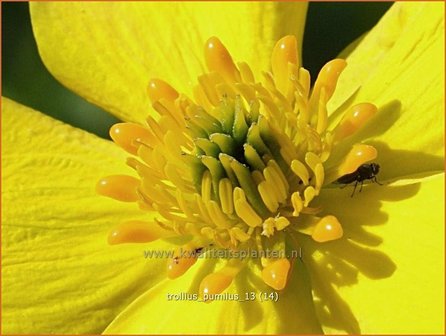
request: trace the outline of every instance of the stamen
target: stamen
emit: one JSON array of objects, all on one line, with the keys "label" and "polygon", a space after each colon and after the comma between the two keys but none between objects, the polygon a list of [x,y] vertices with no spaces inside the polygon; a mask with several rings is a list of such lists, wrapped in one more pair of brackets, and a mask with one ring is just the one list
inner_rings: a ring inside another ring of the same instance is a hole
[{"label": "stamen", "polygon": [[140,185],[140,180],[130,176],[124,175],[113,175],[105,177],[98,181],[96,188],[96,192],[101,195],[109,197],[120,201],[127,202],[137,202],[140,198],[137,192],[137,189]]},{"label": "stamen", "polygon": [[304,202],[304,206],[307,207],[312,200],[313,200],[316,195],[316,190],[311,186],[310,186],[306,188],[304,192],[304,197],[305,201]]},{"label": "stamen", "polygon": [[299,66],[297,43],[295,36],[290,35],[284,37],[277,42],[273,50],[271,59],[272,71],[274,76],[275,82],[277,88],[281,93],[286,95],[290,84],[290,73],[288,65],[290,63]]},{"label": "stamen", "polygon": [[233,82],[240,81],[240,75],[239,71],[235,65],[229,52],[217,37],[211,37],[206,43],[204,51],[206,64],[209,71],[214,71],[220,74],[229,82]]},{"label": "stamen", "polygon": [[271,260],[266,267],[262,270],[262,278],[265,283],[271,287],[277,290],[281,290],[285,288],[287,281],[288,273],[290,269],[290,263],[288,259],[282,258],[277,260]]},{"label": "stamen", "polygon": [[364,125],[369,119],[375,115],[377,111],[377,107],[375,105],[368,103],[362,103],[354,106],[344,115],[342,119],[338,125],[334,130],[334,141],[337,142],[351,135]]},{"label": "stamen", "polygon": [[141,142],[144,143],[150,144],[154,142],[154,137],[147,128],[137,124],[131,123],[117,123],[111,127],[109,133],[114,142],[122,148],[131,154],[136,155]]},{"label": "stamen", "polygon": [[316,194],[319,194],[319,190],[320,191],[324,181],[324,169],[322,163],[317,163],[315,167],[314,173],[315,175],[315,181],[316,179],[315,186]]},{"label": "stamen", "polygon": [[[327,104],[334,92],[338,78],[346,65],[344,60],[336,59],[326,64],[322,69],[310,94],[310,73],[300,66],[296,37],[287,35],[275,45],[271,60],[272,72],[263,72],[263,82],[256,81],[250,67],[245,63],[239,63],[237,67],[228,51],[216,37],[209,38],[205,46],[205,59],[209,72],[200,76],[194,89],[195,101],[191,100],[160,79],[152,79],[146,91],[158,116],[147,116],[146,125],[120,123],[111,128],[110,135],[117,144],[133,155],[127,162],[139,174],[139,179],[122,175],[109,176],[101,180],[96,187],[98,193],[118,200],[137,203],[141,210],[158,213],[154,222],[132,221],[124,222],[113,229],[109,236],[109,244],[145,242],[174,235],[190,239],[190,243],[177,250],[167,264],[167,276],[172,279],[181,276],[195,263],[204,246],[211,244],[224,249],[256,248],[260,252],[271,249],[285,252],[287,238],[291,230],[312,236],[315,241],[324,242],[340,238],[343,234],[342,228],[335,216],[315,217],[323,208],[323,204],[310,205],[326,185],[355,170],[364,163],[372,160],[377,156],[376,148],[358,143],[341,161],[342,148],[332,156],[333,147],[365,124],[376,112],[376,106],[366,103],[353,106],[334,129],[328,117]],[[225,267],[204,277],[200,285],[200,293],[209,295],[221,293],[229,286],[242,267],[230,259]],[[282,290],[286,284],[291,265],[290,260],[261,258],[262,276],[265,283],[277,290]]]},{"label": "stamen", "polygon": [[293,160],[291,163],[291,168],[294,173],[299,177],[305,186],[308,185],[309,181],[309,173],[307,169],[303,163],[298,160]]},{"label": "stamen", "polygon": [[126,243],[144,243],[153,241],[162,238],[173,236],[173,232],[164,229],[160,227],[157,223],[153,223],[136,220],[131,221],[123,222],[111,230],[108,237],[108,243],[111,245]]},{"label": "stamen", "polygon": [[346,61],[342,59],[334,59],[324,65],[320,71],[315,84],[312,94],[312,100],[314,96],[318,101],[322,89],[325,88],[325,101],[329,101],[329,100],[333,94],[336,87],[337,81],[340,75],[343,70],[347,65]]},{"label": "stamen", "polygon": [[377,157],[377,150],[373,146],[361,144],[355,144],[339,167],[338,170],[338,177],[351,173],[357,170],[357,168],[366,162],[371,161]]},{"label": "stamen", "polygon": [[298,193],[297,191],[292,194],[291,201],[294,209],[293,216],[298,217],[304,206],[304,204],[302,199],[300,196],[299,191]]},{"label": "stamen", "polygon": [[237,214],[245,223],[251,227],[261,226],[262,222],[262,218],[257,214],[247,201],[243,189],[236,187],[233,194],[235,209]]},{"label": "stamen", "polygon": [[269,238],[270,237],[274,234],[274,230],[280,231],[290,225],[289,221],[286,217],[280,216],[277,217],[269,217],[263,224],[263,230],[261,234]]},{"label": "stamen", "polygon": [[[253,230],[254,229],[250,227],[247,232],[243,231],[241,228],[237,227],[233,227],[232,229],[231,227],[230,233],[235,240],[240,242],[243,243],[249,240],[251,237]],[[235,247],[238,244],[234,244]]]},{"label": "stamen", "polygon": [[151,79],[148,86],[147,91],[149,98],[153,104],[161,99],[165,99],[169,101],[175,101],[179,96],[178,92],[166,82],[160,79]]},{"label": "stamen", "polygon": [[173,258],[168,261],[167,268],[167,275],[170,279],[174,279],[182,275],[191,267],[196,263],[198,255],[197,248],[193,245],[189,244],[184,246],[177,249],[174,254]]},{"label": "stamen", "polygon": [[205,277],[201,282],[199,291],[200,295],[204,298],[206,302],[212,302],[212,295],[221,293],[229,287],[235,277],[239,272],[242,269],[243,265],[240,261],[236,260],[230,260],[226,266],[220,270],[216,272],[210,274]]},{"label": "stamen", "polygon": [[263,181],[258,184],[258,189],[261,196],[262,200],[267,207],[269,211],[273,212],[272,213],[276,212],[279,206],[279,202],[278,201],[276,196],[275,198],[275,186],[271,182],[265,181]]},{"label": "stamen", "polygon": [[242,81],[246,83],[254,83],[255,81],[255,79],[251,69],[247,63],[243,62],[239,62],[238,65],[239,70],[240,68],[241,78],[242,76]]},{"label": "stamen", "polygon": [[312,238],[316,241],[321,243],[338,239],[343,236],[343,230],[341,225],[335,216],[329,215],[322,218],[316,225],[312,234]]},{"label": "stamen", "polygon": [[224,178],[220,180],[219,185],[219,196],[221,204],[222,210],[225,214],[231,215],[234,211],[233,194],[233,190],[232,185],[229,179],[228,178]]}]

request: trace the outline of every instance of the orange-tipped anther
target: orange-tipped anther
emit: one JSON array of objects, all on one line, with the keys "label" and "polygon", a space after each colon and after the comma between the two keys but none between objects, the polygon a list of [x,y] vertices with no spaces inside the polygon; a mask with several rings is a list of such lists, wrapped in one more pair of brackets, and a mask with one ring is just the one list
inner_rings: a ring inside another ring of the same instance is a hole
[{"label": "orange-tipped anther", "polygon": [[361,103],[356,105],[355,105],[345,114],[340,122],[336,127],[334,131],[335,141],[339,141],[351,135],[364,125],[369,119],[375,115],[378,110],[376,106],[370,103]]},{"label": "orange-tipped anther", "polygon": [[331,215],[329,215],[322,218],[316,225],[314,230],[312,234],[312,238],[316,241],[321,243],[338,239],[343,236],[343,231],[342,227],[337,218]]},{"label": "orange-tipped anther", "polygon": [[265,283],[271,287],[277,290],[282,290],[286,286],[288,274],[290,267],[290,263],[288,259],[283,258],[270,262],[262,271],[262,278]]},{"label": "orange-tipped anther", "polygon": [[149,130],[140,125],[132,123],[117,123],[111,127],[109,133],[114,142],[122,148],[133,155],[137,155],[137,153],[139,146],[137,142],[141,142],[150,143],[154,140]]},{"label": "orange-tipped anther", "polygon": [[212,37],[208,39],[205,45],[204,52],[206,64],[209,71],[214,71],[220,74],[226,81],[233,82],[240,82],[240,73],[233,61],[232,57],[228,51],[222,43],[217,37]]},{"label": "orange-tipped anther", "polygon": [[173,258],[168,261],[167,266],[167,275],[170,279],[174,279],[184,274],[188,269],[194,265],[197,260],[197,254],[189,246],[185,246],[180,248],[175,251]]},{"label": "orange-tipped anther", "polygon": [[148,86],[147,91],[149,98],[153,104],[161,99],[165,99],[169,101],[175,101],[179,96],[178,92],[171,86],[166,82],[160,79],[151,79]]},{"label": "orange-tipped anther", "polygon": [[172,233],[168,231],[161,228],[158,224],[151,222],[147,222],[136,220],[132,220],[130,221],[124,222],[113,228],[110,232],[108,238],[108,243],[111,245],[126,243],[144,243],[153,241],[162,238],[172,236]]},{"label": "orange-tipped anther", "polygon": [[341,59],[334,59],[324,65],[320,71],[314,86],[313,95],[319,95],[322,88],[325,88],[325,96],[327,102],[330,99],[334,92],[337,84],[338,79],[341,73],[347,64],[345,60]]},{"label": "orange-tipped anther", "polygon": [[233,280],[233,276],[223,273],[225,272],[218,272],[212,273],[208,275],[201,281],[200,285],[199,292],[204,301],[208,302],[212,301],[212,296],[216,294],[220,294],[229,287]]},{"label": "orange-tipped anther", "polygon": [[287,89],[290,75],[288,65],[290,63],[298,65],[299,61],[298,58],[297,41],[294,35],[289,35],[284,37],[278,41],[273,49],[272,53],[271,62],[272,70],[275,80],[276,85],[280,92],[285,93]]},{"label": "orange-tipped anther", "polygon": [[377,150],[373,146],[362,144],[355,144],[339,167],[338,170],[338,176],[342,176],[353,172],[357,170],[359,166],[376,158],[377,156]]},{"label": "orange-tipped anther", "polygon": [[124,175],[113,175],[105,177],[98,181],[96,185],[96,192],[101,195],[109,197],[120,201],[127,202],[134,202],[139,200],[139,196],[137,190],[140,184],[140,180],[136,178],[130,176]]}]

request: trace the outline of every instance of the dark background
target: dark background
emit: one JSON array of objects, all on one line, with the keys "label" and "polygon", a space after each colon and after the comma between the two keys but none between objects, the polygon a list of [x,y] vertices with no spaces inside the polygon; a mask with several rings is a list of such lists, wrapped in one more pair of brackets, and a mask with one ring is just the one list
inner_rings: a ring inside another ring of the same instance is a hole
[{"label": "dark background", "polygon": [[[58,83],[45,68],[40,59],[32,32],[27,2],[2,2],[2,95],[47,114],[55,118],[103,137],[108,138],[108,128],[118,120],[95,106],[87,102]],[[391,2],[314,2],[309,4],[303,49],[303,64],[314,77],[325,63],[336,56],[350,43],[372,27],[392,4]]]}]

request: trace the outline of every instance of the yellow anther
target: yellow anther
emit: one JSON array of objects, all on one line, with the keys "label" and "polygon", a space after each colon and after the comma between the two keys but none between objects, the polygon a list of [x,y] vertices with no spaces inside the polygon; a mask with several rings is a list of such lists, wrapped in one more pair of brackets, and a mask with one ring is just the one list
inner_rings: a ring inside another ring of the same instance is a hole
[{"label": "yellow anther", "polygon": [[309,72],[309,71],[302,67],[299,70],[299,76],[298,74],[299,79],[299,83],[300,85],[302,90],[298,92],[299,95],[304,97],[308,97],[310,91],[311,83],[311,76]]},{"label": "yellow anther", "polygon": [[202,197],[197,193],[194,194],[194,199],[195,203],[198,207],[199,213],[204,221],[208,223],[211,223],[212,221],[209,216],[205,203]]},{"label": "yellow anther", "polygon": [[349,111],[345,114],[340,122],[334,130],[334,141],[336,142],[345,138],[351,135],[364,125],[369,119],[375,115],[377,111],[377,107],[375,105],[368,103],[363,103],[352,106]]},{"label": "yellow anther", "polygon": [[187,218],[192,219],[194,218],[194,214],[192,210],[191,211],[191,206],[189,202],[187,202],[183,194],[183,192],[179,189],[177,189],[176,194],[176,199],[181,210],[187,217]]},{"label": "yellow anther", "polygon": [[108,243],[111,245],[126,243],[141,243],[150,242],[162,238],[168,237],[173,235],[173,233],[162,228],[156,223],[151,222],[147,222],[136,220],[132,220],[130,221],[124,222],[113,228],[110,232],[108,238]]},{"label": "yellow anther", "polygon": [[167,275],[170,279],[174,279],[182,275],[191,267],[196,263],[198,255],[197,250],[190,245],[186,245],[177,249],[174,254],[173,258],[168,260],[167,267]]},{"label": "yellow anther", "polygon": [[288,62],[294,64],[298,66],[299,61],[298,58],[297,41],[295,37],[296,36],[288,35],[279,40],[276,44],[273,50],[271,60],[272,70],[274,77],[276,86],[281,93],[286,94],[290,80],[290,74],[288,66]]},{"label": "yellow anther", "polygon": [[169,101],[175,101],[179,96],[178,92],[166,82],[160,79],[151,79],[148,86],[147,91],[149,98],[153,104],[161,99],[165,99]]},{"label": "yellow anther", "polygon": [[275,219],[270,217],[264,221],[262,225],[263,229],[263,230],[261,234],[269,238],[270,237],[274,234],[274,230],[275,226],[274,220]]},{"label": "yellow anther", "polygon": [[319,156],[312,152],[308,152],[305,156],[305,161],[312,171],[314,172],[316,168],[316,165],[321,163],[321,160]]},{"label": "yellow anther", "polygon": [[275,160],[269,160],[268,165],[268,167],[272,168],[272,171],[275,172],[276,177],[280,179],[277,184],[281,184],[282,188],[286,189],[285,190],[285,192],[287,195],[289,190],[289,186],[288,182],[281,169]]},{"label": "yellow anther", "polygon": [[339,177],[353,172],[357,170],[357,168],[366,162],[373,160],[377,157],[377,150],[373,146],[362,144],[355,144],[339,167],[338,170],[338,175]]},{"label": "yellow anther", "polygon": [[271,186],[271,190],[274,194],[279,202],[283,202],[286,199],[287,195],[287,191],[284,184],[283,183],[275,170],[270,166],[269,166],[265,168],[263,172],[266,182]]},{"label": "yellow anther", "polygon": [[316,182],[315,183],[315,188],[318,195],[323,184],[324,180],[324,168],[322,164],[323,163],[320,163],[316,164],[314,172],[315,174],[315,178]]},{"label": "yellow anther", "polygon": [[210,200],[211,198],[212,184],[212,180],[210,172],[207,170],[206,170],[203,175],[202,179],[201,188],[201,195],[203,199],[205,202]]},{"label": "yellow anther", "polygon": [[291,201],[294,209],[293,214],[293,216],[297,217],[300,213],[302,210],[304,206],[302,198],[300,196],[299,191],[298,193],[297,191],[293,193],[291,197]]},{"label": "yellow anther", "polygon": [[132,123],[117,123],[111,127],[109,133],[114,142],[122,148],[133,155],[137,155],[137,153],[139,146],[138,142],[153,144],[154,138],[150,131],[146,128],[140,125]]},{"label": "yellow anther", "polygon": [[274,192],[275,186],[270,183],[271,182],[265,181],[263,181],[258,184],[258,190],[263,202],[266,206],[271,212],[275,212],[278,209],[279,205],[277,198]]},{"label": "yellow anther", "polygon": [[137,192],[137,189],[140,185],[140,180],[136,178],[130,176],[124,175],[114,175],[105,177],[98,181],[96,185],[96,192],[101,195],[109,197],[120,201],[127,202],[134,202],[139,200],[140,198]]},{"label": "yellow anther", "polygon": [[213,299],[213,295],[221,293],[229,287],[235,277],[243,267],[243,263],[238,260],[230,260],[227,265],[218,271],[208,275],[201,281],[199,291],[201,298],[205,301],[210,303]]},{"label": "yellow anther", "polygon": [[251,237],[251,235],[250,234],[245,232],[239,228],[238,227],[234,227],[230,229],[231,234],[239,241],[242,242],[244,242],[250,239]]},{"label": "yellow anther", "polygon": [[232,224],[224,214],[217,203],[217,202],[211,200],[211,201],[206,202],[206,206],[209,214],[212,219],[214,224],[218,227],[223,228],[228,228],[232,227]]},{"label": "yellow anther", "polygon": [[326,103],[328,101],[325,87],[323,87],[320,92],[319,103],[317,109],[317,120],[316,129],[317,133],[321,134],[324,133],[328,125],[328,115]]},{"label": "yellow anther", "polygon": [[269,237],[273,235],[275,230],[281,231],[285,228],[290,225],[290,224],[289,220],[285,217],[282,216],[278,217],[270,217],[264,221],[262,235]]},{"label": "yellow anther", "polygon": [[[345,60],[341,59],[335,59],[327,63],[326,63],[320,71],[315,84],[312,94],[312,96],[319,97],[322,88],[325,88],[325,100],[328,101],[333,94],[337,84],[337,81],[341,73],[347,64]],[[316,98],[317,100],[320,98]]]},{"label": "yellow anther", "polygon": [[200,229],[200,233],[205,237],[212,240],[215,236],[215,230],[209,227],[204,227]]},{"label": "yellow anther", "polygon": [[243,189],[238,187],[234,189],[234,194],[233,194],[235,209],[238,216],[249,226],[254,227],[261,226],[262,222],[262,218],[257,214],[247,201]]},{"label": "yellow anther", "polygon": [[285,228],[290,225],[290,223],[288,219],[285,217],[281,216],[275,219],[275,226],[278,231],[280,231],[284,229]]},{"label": "yellow anther", "polygon": [[291,163],[291,168],[294,173],[300,178],[304,185],[308,185],[309,181],[309,173],[307,169],[303,163],[298,160],[293,160]]},{"label": "yellow anther", "polygon": [[233,82],[240,82],[240,75],[239,71],[235,65],[231,56],[229,52],[217,37],[212,37],[206,42],[204,51],[206,64],[210,72],[214,71],[220,74],[226,81]]},{"label": "yellow anther", "polygon": [[235,187],[233,191],[233,196],[234,202],[239,201],[237,200],[242,200],[246,201],[246,197],[244,192],[242,188],[238,187]]},{"label": "yellow anther", "polygon": [[325,242],[335,240],[341,238],[343,235],[343,231],[342,227],[337,218],[331,215],[329,215],[322,218],[316,225],[312,234],[313,239],[318,242]]},{"label": "yellow anther", "polygon": [[240,68],[241,78],[242,76],[242,81],[246,83],[254,83],[255,81],[255,79],[251,69],[247,63],[245,62],[239,62],[238,65],[239,70]]},{"label": "yellow anther", "polygon": [[269,286],[277,290],[282,290],[286,285],[287,281],[288,273],[290,269],[290,263],[288,259],[283,258],[270,262],[262,271],[262,278],[265,283]]},{"label": "yellow anther", "polygon": [[224,178],[219,181],[219,194],[221,205],[222,211],[226,214],[232,214],[234,210],[233,199],[233,192],[232,185],[231,181],[227,178]]},{"label": "yellow anther", "polygon": [[248,225],[252,227],[256,227],[261,225],[262,221],[261,217],[257,215],[257,214],[252,208],[247,201],[240,200],[235,203],[235,207],[237,215]]},{"label": "yellow anther", "polygon": [[304,205],[306,208],[313,199],[316,195],[316,190],[311,186],[310,186],[306,188],[304,192]]},{"label": "yellow anther", "polygon": [[213,300],[212,297],[213,295],[221,293],[229,287],[232,282],[233,277],[220,272],[215,272],[217,273],[212,273],[208,275],[201,281],[200,286],[199,292],[201,296],[205,302],[210,302]]}]

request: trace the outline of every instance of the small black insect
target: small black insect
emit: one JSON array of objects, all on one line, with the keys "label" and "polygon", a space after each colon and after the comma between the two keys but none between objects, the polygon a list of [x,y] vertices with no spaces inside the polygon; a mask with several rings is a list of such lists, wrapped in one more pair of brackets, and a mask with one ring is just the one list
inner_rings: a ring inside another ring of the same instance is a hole
[{"label": "small black insect", "polygon": [[378,164],[374,163],[364,164],[358,167],[356,171],[345,175],[336,180],[337,183],[345,184],[344,187],[355,182],[353,191],[351,196],[352,198],[354,194],[357,186],[360,182],[360,192],[362,191],[362,187],[365,180],[370,180],[375,183],[382,185],[377,179],[376,176],[379,173],[380,167]]}]

